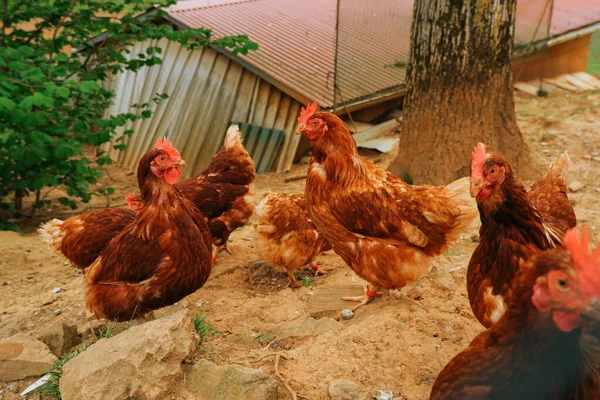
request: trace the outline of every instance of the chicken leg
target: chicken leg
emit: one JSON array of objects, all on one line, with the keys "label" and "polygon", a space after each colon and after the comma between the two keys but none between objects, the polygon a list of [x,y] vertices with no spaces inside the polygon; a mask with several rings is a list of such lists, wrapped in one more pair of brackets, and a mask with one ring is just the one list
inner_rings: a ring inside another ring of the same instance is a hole
[{"label": "chicken leg", "polygon": [[217,256],[221,249],[225,248],[225,249],[229,254],[233,255],[233,253],[229,245],[229,241],[228,241],[224,243],[226,244],[220,245],[213,245],[212,250],[212,263],[216,262]]},{"label": "chicken leg", "polygon": [[287,270],[288,276],[289,276],[289,280],[286,286],[287,287],[293,288],[297,288],[301,286],[300,285],[295,276],[293,271],[291,270]]},{"label": "chicken leg", "polygon": [[364,286],[365,293],[363,296],[341,297],[342,300],[347,301],[356,301],[361,302],[350,310],[355,312],[362,307],[370,302],[375,296],[380,296],[384,293],[379,292],[377,287],[370,284]]},{"label": "chicken leg", "polygon": [[327,272],[321,268],[320,267],[317,263],[315,263],[310,267],[314,270],[315,274],[314,276],[316,277],[319,275],[317,274],[327,275]]}]

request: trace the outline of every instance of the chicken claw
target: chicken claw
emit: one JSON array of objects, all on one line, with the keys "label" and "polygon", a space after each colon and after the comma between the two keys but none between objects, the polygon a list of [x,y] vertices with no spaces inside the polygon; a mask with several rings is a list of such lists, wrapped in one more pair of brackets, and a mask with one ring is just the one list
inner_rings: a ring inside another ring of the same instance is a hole
[{"label": "chicken claw", "polygon": [[[370,285],[364,285],[365,294],[361,296],[341,297],[342,300],[347,301],[356,301],[361,302],[350,310],[353,312],[355,312],[362,307],[370,302],[374,297],[383,295],[383,293],[377,291],[378,288]],[[374,290],[369,290],[372,288]]]}]

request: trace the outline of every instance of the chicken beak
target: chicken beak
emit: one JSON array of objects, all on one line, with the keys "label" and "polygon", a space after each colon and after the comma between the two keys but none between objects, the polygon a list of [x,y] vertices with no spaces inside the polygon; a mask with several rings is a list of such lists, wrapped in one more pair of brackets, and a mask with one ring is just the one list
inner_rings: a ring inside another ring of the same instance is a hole
[{"label": "chicken beak", "polygon": [[481,179],[471,179],[470,192],[471,197],[476,197],[482,189],[483,187],[482,183],[483,183]]},{"label": "chicken beak", "polygon": [[298,126],[295,132],[296,135],[298,135],[302,134],[304,129],[305,129],[305,125],[303,124],[298,124]]},{"label": "chicken beak", "polygon": [[180,167],[186,167],[187,165],[187,164],[183,159],[179,158],[175,160],[175,166]]}]

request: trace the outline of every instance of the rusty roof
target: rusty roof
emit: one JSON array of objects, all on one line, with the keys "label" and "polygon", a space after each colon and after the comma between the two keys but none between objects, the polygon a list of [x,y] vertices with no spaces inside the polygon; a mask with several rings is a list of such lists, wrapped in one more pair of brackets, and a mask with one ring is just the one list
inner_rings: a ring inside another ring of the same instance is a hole
[{"label": "rusty roof", "polygon": [[[195,0],[187,2],[181,2],[168,10],[171,17],[190,28],[208,27],[218,36],[243,33],[260,44],[260,50],[239,58],[307,99],[317,101],[322,107],[331,108],[334,102],[334,84],[336,36],[336,0],[274,0],[246,1],[207,7],[202,5],[207,0]],[[350,2],[340,10],[340,26],[338,40],[337,103],[349,103],[363,97],[396,89],[403,84],[405,76],[405,63],[408,59],[412,4],[390,0],[373,0],[356,6],[355,2]],[[391,18],[381,18],[391,13]]]},{"label": "rusty roof", "polygon": [[[192,0],[182,1],[168,9],[169,16],[177,23],[190,28],[206,27],[212,29],[216,36],[245,34],[260,45],[260,50],[239,56],[240,61],[292,96],[303,102],[313,100],[326,109],[338,104],[350,104],[396,92],[403,86],[409,54],[410,34],[413,0],[381,0],[341,1],[338,19],[337,0]],[[517,0],[515,42],[527,43],[564,33],[600,21],[600,8],[596,6],[599,0],[553,0],[552,21],[548,30],[550,0]],[[334,98],[334,76],[337,71],[337,90]],[[336,39],[336,21],[339,25],[339,31]]]}]

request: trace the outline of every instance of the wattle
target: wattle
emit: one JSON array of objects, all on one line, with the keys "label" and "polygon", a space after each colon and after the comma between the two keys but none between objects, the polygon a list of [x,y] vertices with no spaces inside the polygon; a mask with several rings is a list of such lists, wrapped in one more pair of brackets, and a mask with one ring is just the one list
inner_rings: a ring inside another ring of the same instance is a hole
[{"label": "wattle", "polygon": [[181,173],[180,169],[176,167],[174,168],[170,168],[165,171],[164,174],[165,181],[169,184],[174,185],[180,179]]}]

